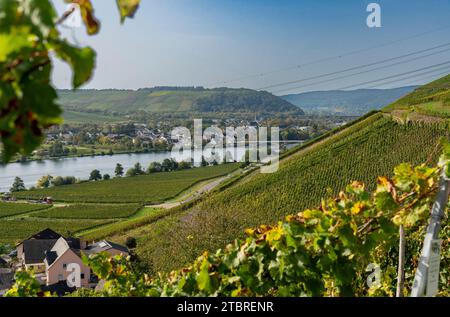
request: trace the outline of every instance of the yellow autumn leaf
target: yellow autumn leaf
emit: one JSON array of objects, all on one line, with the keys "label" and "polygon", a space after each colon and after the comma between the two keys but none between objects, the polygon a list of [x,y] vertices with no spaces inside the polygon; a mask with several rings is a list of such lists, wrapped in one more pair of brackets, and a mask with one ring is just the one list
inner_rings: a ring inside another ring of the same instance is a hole
[{"label": "yellow autumn leaf", "polygon": [[289,215],[287,216],[286,217],[286,221],[289,222],[295,221],[296,217],[293,215]]},{"label": "yellow autumn leaf", "polygon": [[364,208],[364,204],[360,202],[356,202],[352,207],[351,209],[351,213],[354,215],[359,214]]},{"label": "yellow autumn leaf", "polygon": [[255,230],[250,228],[246,228],[248,229],[245,229],[245,234],[247,234],[249,236],[253,236],[255,232]]},{"label": "yellow autumn leaf", "polygon": [[277,241],[281,239],[283,232],[282,228],[278,226],[273,229],[269,231],[268,231],[266,240],[269,242],[273,241]]},{"label": "yellow autumn leaf", "polygon": [[392,220],[394,224],[399,225],[403,224],[402,223],[402,217],[399,215],[395,215]]}]

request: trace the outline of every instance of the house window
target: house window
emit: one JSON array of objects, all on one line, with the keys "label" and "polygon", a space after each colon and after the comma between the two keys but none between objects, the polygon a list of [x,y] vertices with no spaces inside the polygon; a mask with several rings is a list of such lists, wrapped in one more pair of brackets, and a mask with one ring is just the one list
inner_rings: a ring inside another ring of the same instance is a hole
[{"label": "house window", "polygon": [[61,274],[59,274],[58,277],[58,281],[63,281],[64,279],[63,275]]},{"label": "house window", "polygon": [[67,264],[65,262],[63,265],[63,269],[67,269]]},{"label": "house window", "polygon": [[84,280],[85,278],[85,274],[83,273],[81,273],[81,279]]}]

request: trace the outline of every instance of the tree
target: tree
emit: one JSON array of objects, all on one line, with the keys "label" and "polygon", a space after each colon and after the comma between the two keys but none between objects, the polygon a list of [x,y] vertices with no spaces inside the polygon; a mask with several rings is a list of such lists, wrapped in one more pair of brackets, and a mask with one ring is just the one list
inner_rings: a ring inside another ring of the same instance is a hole
[{"label": "tree", "polygon": [[53,186],[59,186],[64,185],[64,182],[62,177],[60,176],[56,176],[58,177],[53,178],[51,182]]},{"label": "tree", "polygon": [[209,165],[207,161],[205,159],[203,155],[202,154],[201,161],[201,166],[204,167]]},{"label": "tree", "polygon": [[134,166],[134,168],[136,175],[140,175],[144,174],[144,172],[142,167],[140,163],[138,161]]},{"label": "tree", "polygon": [[137,244],[136,238],[132,237],[127,237],[125,244],[129,249],[133,249],[136,248]]},{"label": "tree", "polygon": [[[75,90],[91,78],[95,65],[96,53],[91,47],[78,47],[68,42],[58,30],[57,26],[70,16],[75,10],[67,10],[59,20],[55,9],[51,0],[30,1],[8,0],[0,0],[1,13],[0,18],[0,69],[1,78],[0,87],[0,108],[2,112],[0,119],[0,135],[3,146],[2,156],[4,162],[8,162],[16,153],[28,155],[41,144],[44,139],[44,130],[50,126],[62,123],[61,110],[56,101],[58,97],[55,89],[51,83],[53,56],[57,57],[71,66],[73,74],[72,79],[72,86]],[[99,32],[100,24],[94,14],[94,10],[90,0],[76,1],[65,0],[68,2],[77,3],[88,34],[93,35]],[[126,17],[133,17],[139,5],[140,0],[116,0],[122,23]]]},{"label": "tree", "polygon": [[174,159],[172,158],[170,159],[171,163],[171,168],[172,172],[173,170],[177,170],[179,167],[179,163]]},{"label": "tree", "polygon": [[65,185],[75,184],[77,181],[77,179],[73,176],[65,176],[67,177],[63,177],[64,186]]},{"label": "tree", "polygon": [[51,184],[54,186],[58,186],[74,184],[77,182],[76,178],[73,176],[68,176],[64,177],[58,176],[51,180]]},{"label": "tree", "polygon": [[166,171],[164,172],[176,170],[178,167],[178,162],[171,158],[171,159],[166,158],[168,159],[164,159],[161,166],[162,166],[162,171]]},{"label": "tree", "polygon": [[192,166],[191,162],[181,161],[178,165],[178,169],[181,170],[186,169],[190,169]]},{"label": "tree", "polygon": [[25,191],[26,189],[26,188],[23,181],[20,177],[15,177],[15,179],[13,183],[11,189],[10,187],[10,192],[14,192]]},{"label": "tree", "polygon": [[161,163],[157,162],[154,162],[150,163],[150,164],[147,170],[148,175],[149,174],[152,173],[161,172],[162,168]]},{"label": "tree", "polygon": [[78,147],[74,146],[70,149],[70,153],[73,155],[76,155],[78,152],[77,148]]},{"label": "tree", "polygon": [[102,176],[99,170],[95,169],[90,173],[90,175],[89,180],[92,181],[97,181],[102,179]]},{"label": "tree", "polygon": [[103,176],[103,180],[109,180],[111,178],[109,174],[104,174]]},{"label": "tree", "polygon": [[48,188],[51,184],[51,182],[53,178],[51,175],[45,175],[47,176],[42,176],[37,182],[36,187],[39,188]]},{"label": "tree", "polygon": [[124,170],[123,166],[119,163],[117,163],[115,169],[115,175],[116,177],[120,177],[123,176],[124,172]]},{"label": "tree", "polygon": [[4,244],[0,244],[0,255],[3,255],[8,253],[12,251],[12,247],[9,245]]},{"label": "tree", "polygon": [[135,168],[131,168],[127,170],[126,175],[128,177],[132,177],[137,175]]},{"label": "tree", "polygon": [[50,146],[49,151],[49,155],[52,157],[56,157],[63,156],[65,152],[63,151],[65,150],[61,142],[60,141],[56,141]]}]

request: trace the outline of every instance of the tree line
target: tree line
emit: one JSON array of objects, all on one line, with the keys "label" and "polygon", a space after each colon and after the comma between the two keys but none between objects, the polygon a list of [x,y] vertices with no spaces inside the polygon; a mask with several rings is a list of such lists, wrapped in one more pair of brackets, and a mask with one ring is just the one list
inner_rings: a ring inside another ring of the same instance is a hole
[{"label": "tree line", "polygon": [[[178,162],[172,158],[167,158],[160,162],[151,162],[146,169],[138,162],[132,167],[125,171],[125,169],[122,164],[117,163],[115,167],[114,174],[115,178],[124,177],[132,177],[142,175],[146,175],[163,172],[168,172],[193,168],[193,163],[184,161]],[[95,169],[90,172],[88,180],[80,180],[73,176],[59,176],[45,175],[38,179],[35,186],[29,189],[35,189],[48,188],[54,186],[59,186],[68,185],[90,181],[111,180],[111,175],[107,173],[102,174],[98,169]],[[23,179],[16,176],[10,189],[10,193],[28,190],[25,185]],[[201,166],[206,166],[210,164],[202,157],[202,161]]]}]

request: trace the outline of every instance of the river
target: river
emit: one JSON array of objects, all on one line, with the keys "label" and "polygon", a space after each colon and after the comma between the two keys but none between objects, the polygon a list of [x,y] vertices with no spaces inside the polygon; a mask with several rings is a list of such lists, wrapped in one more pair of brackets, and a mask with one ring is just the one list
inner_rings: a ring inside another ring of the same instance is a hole
[{"label": "river", "polygon": [[[45,175],[60,176],[73,176],[80,179],[88,179],[91,171],[95,169],[99,170],[103,174],[107,173],[113,178],[116,165],[119,162],[124,168],[124,172],[138,162],[139,162],[145,170],[151,162],[162,162],[164,159],[174,157],[178,162],[189,156],[189,151],[172,156],[170,151],[165,152],[157,152],[133,154],[119,154],[99,156],[90,156],[69,158],[53,159],[15,163],[11,163],[6,165],[0,165],[0,192],[7,192],[11,186],[16,176],[20,177],[24,182],[27,188],[35,186],[38,179]],[[241,147],[235,148],[235,157],[239,160],[245,155],[245,148]],[[193,153],[197,163],[201,160],[202,152],[200,150]],[[288,149],[297,144],[287,144]]]}]

